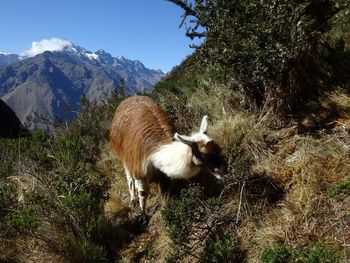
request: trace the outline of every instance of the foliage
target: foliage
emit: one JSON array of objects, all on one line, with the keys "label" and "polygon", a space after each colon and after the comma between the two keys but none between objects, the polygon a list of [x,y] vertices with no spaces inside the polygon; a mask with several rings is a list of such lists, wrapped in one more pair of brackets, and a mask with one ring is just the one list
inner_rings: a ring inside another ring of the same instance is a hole
[{"label": "foliage", "polygon": [[173,242],[174,248],[166,257],[166,262],[177,262],[181,256],[186,255],[197,259],[201,262],[241,262],[243,258],[243,254],[240,248],[238,241],[233,232],[228,231],[220,226],[227,226],[225,212],[221,211],[222,202],[221,198],[213,197],[205,197],[202,186],[194,184],[191,187],[182,189],[178,197],[170,197],[166,205],[162,211],[162,215],[166,225],[166,229],[170,238]]},{"label": "foliage", "polygon": [[71,262],[107,262],[106,256],[108,251],[108,245],[101,236],[102,229],[110,226],[103,214],[103,206],[106,199],[110,183],[108,177],[100,171],[97,164],[102,147],[107,140],[110,121],[117,105],[122,99],[116,92],[110,100],[99,105],[81,98],[81,114],[70,125],[62,124],[56,124],[55,128],[48,134],[42,130],[36,130],[26,137],[18,139],[0,139],[1,150],[0,155],[0,171],[0,191],[4,186],[5,192],[1,191],[1,218],[5,218],[4,223],[0,224],[0,232],[5,234],[0,238],[8,238],[15,233],[25,236],[29,231],[39,238],[55,245],[58,251],[65,251]]},{"label": "foliage", "polygon": [[9,180],[9,177],[12,175],[13,171],[13,166],[12,162],[8,160],[9,161],[1,160],[0,158],[0,221],[3,221],[3,219],[8,212],[6,209],[7,208],[12,206],[16,199],[16,192],[15,183]]},{"label": "foliage", "polygon": [[327,191],[329,196],[333,197],[340,196],[349,196],[350,194],[350,180],[347,181],[338,183],[338,184],[332,187]]},{"label": "foliage", "polygon": [[186,241],[188,236],[191,229],[191,223],[197,218],[202,218],[205,212],[202,207],[198,207],[196,199],[200,198],[202,194],[202,189],[198,186],[187,189],[182,189],[179,200],[175,199],[170,199],[166,207],[162,211],[162,215],[164,219],[167,224],[167,230],[172,241],[176,244],[182,244]]},{"label": "foliage", "polygon": [[202,255],[201,261],[204,262],[220,263],[221,262],[242,262],[242,255],[237,241],[233,240],[233,238],[227,235],[219,235],[218,233],[214,236],[212,241],[205,251],[204,255]]},{"label": "foliage", "polygon": [[37,228],[39,224],[37,215],[35,213],[33,209],[24,209],[18,214],[12,214],[5,219],[7,224],[8,224],[12,227],[18,230],[33,230]]},{"label": "foliage", "polygon": [[178,256],[178,254],[174,252],[170,252],[166,255],[165,260],[165,262],[168,263],[173,263],[177,262]]},{"label": "foliage", "polygon": [[228,161],[228,172],[238,180],[243,181],[247,179],[251,173],[251,168],[253,164],[253,160],[251,156],[240,147],[238,145],[234,145],[234,146],[226,150],[226,154]]},{"label": "foliage", "polygon": [[67,243],[67,253],[70,260],[70,262],[78,263],[81,262],[91,263],[100,262],[108,262],[105,249],[101,246],[97,245],[92,242],[90,242],[87,240],[73,242],[69,240]]},{"label": "foliage", "polygon": [[263,263],[287,263],[291,262],[314,263],[333,263],[340,262],[341,258],[340,254],[333,248],[328,248],[322,243],[320,242],[316,244],[303,247],[294,247],[284,244],[279,244],[273,247],[267,247],[263,252],[261,259]]},{"label": "foliage", "polygon": [[[187,35],[191,38],[206,36],[206,40],[197,49],[206,65],[214,65],[220,69],[222,81],[230,85],[232,89],[243,92],[252,101],[261,106],[266,103],[284,111],[300,108],[305,101],[318,95],[335,81],[335,74],[338,78],[337,70],[327,56],[333,49],[324,42],[325,32],[329,32],[335,25],[335,21],[349,25],[349,21],[342,19],[347,15],[339,15],[345,10],[349,10],[349,4],[342,0],[333,1],[327,0],[275,1],[246,0],[242,1],[232,0],[228,1],[220,0],[192,1],[182,0],[169,0],[184,9],[184,22],[187,26]],[[346,83],[350,76],[349,71],[336,81]],[[348,57],[344,50],[338,49],[342,56]],[[190,17],[189,24],[186,24],[186,17]]]}]

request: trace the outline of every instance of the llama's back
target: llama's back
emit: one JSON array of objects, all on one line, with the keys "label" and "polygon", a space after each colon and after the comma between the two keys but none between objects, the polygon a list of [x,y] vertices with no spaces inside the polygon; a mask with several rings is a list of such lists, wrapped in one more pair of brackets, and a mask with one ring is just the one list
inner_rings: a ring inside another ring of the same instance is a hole
[{"label": "llama's back", "polygon": [[154,101],[151,98],[143,96],[135,96],[127,99],[122,102],[117,109],[111,126],[110,135],[110,142],[112,147],[115,151],[121,161],[126,165],[128,169],[136,178],[140,178],[141,174],[142,164],[145,158],[159,146],[168,143],[172,140],[174,133],[174,128],[173,124],[168,117],[165,111]]}]

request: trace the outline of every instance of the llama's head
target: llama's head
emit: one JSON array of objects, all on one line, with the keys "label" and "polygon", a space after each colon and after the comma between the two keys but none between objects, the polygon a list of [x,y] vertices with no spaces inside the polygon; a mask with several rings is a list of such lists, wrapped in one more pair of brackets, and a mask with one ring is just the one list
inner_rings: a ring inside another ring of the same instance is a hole
[{"label": "llama's head", "polygon": [[223,179],[226,175],[227,168],[227,164],[224,158],[221,154],[221,149],[219,145],[211,138],[207,135],[208,123],[208,116],[204,116],[202,120],[200,128],[198,132],[193,134],[190,136],[179,135],[178,133],[174,134],[175,139],[191,147],[193,156],[192,158],[194,165],[200,166],[207,167],[214,176],[219,179]]}]

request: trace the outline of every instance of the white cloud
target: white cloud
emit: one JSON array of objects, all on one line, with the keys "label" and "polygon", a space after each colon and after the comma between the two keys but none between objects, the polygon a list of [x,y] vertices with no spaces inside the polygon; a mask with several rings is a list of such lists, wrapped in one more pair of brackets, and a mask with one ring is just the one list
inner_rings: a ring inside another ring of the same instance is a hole
[{"label": "white cloud", "polygon": [[57,38],[52,38],[50,39],[44,39],[40,41],[33,41],[30,49],[25,51],[20,54],[22,55],[20,56],[31,57],[44,52],[45,51],[61,51],[65,48],[68,47],[72,47],[72,43],[69,41]]}]

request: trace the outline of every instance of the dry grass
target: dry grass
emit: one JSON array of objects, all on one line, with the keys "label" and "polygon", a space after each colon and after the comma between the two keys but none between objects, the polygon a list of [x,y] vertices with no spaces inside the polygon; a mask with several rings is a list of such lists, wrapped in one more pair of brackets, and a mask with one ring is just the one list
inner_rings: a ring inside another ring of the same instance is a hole
[{"label": "dry grass", "polygon": [[280,140],[276,147],[277,151],[260,160],[258,169],[263,170],[283,187],[285,192],[284,197],[279,203],[263,216],[248,218],[248,222],[239,229],[244,249],[248,251],[248,262],[259,262],[258,258],[265,247],[273,245],[280,241],[293,245],[304,245],[322,240],[327,244],[337,247],[344,255],[344,259],[348,258],[347,250],[350,242],[349,219],[350,204],[349,197],[341,200],[329,197],[326,192],[332,185],[345,180],[349,180],[350,163],[349,152],[349,145],[340,138],[336,132],[332,134],[322,134],[315,137],[306,135],[296,135]]},{"label": "dry grass", "polygon": [[[264,173],[279,186],[283,189],[283,197],[275,206],[263,201],[257,206],[248,202],[244,197],[250,195],[245,189],[243,195],[243,213],[241,217],[241,223],[237,229],[237,233],[240,238],[242,248],[247,254],[247,262],[258,262],[264,248],[282,242],[293,245],[304,245],[323,240],[327,246],[334,246],[343,254],[344,262],[349,258],[350,231],[349,222],[350,200],[348,196],[341,199],[337,198],[332,198],[327,194],[327,190],[338,183],[349,180],[350,162],[350,97],[341,91],[337,91],[326,94],[322,100],[311,105],[311,109],[298,124],[293,122],[282,128],[271,128],[276,121],[269,112],[254,114],[230,109],[226,106],[221,94],[214,96],[200,90],[190,99],[192,107],[199,107],[205,112],[214,118],[208,133],[225,149],[238,145],[253,157],[254,161],[253,172]],[[233,197],[230,201],[232,205],[237,205],[239,198]],[[308,131],[304,134],[298,131]],[[239,195],[238,190],[234,195]],[[307,130],[305,124],[309,125]]]},{"label": "dry grass", "polygon": [[[295,246],[301,246],[322,241],[328,246],[336,247],[343,255],[344,262],[349,259],[350,230],[349,225],[350,197],[330,197],[327,191],[334,186],[349,179],[350,163],[350,147],[348,135],[350,119],[350,97],[338,91],[329,94],[322,99],[314,109],[321,109],[320,118],[315,110],[302,120],[277,127],[274,115],[267,111],[258,114],[230,108],[227,102],[231,100],[225,92],[218,92],[219,87],[213,89],[209,94],[204,87],[211,84],[203,82],[204,88],[197,90],[188,101],[188,105],[180,109],[176,103],[170,107],[177,107],[174,115],[182,121],[180,130],[187,131],[196,128],[203,113],[212,117],[208,133],[226,150],[236,147],[253,158],[253,165],[244,178],[246,185],[242,187],[242,182],[229,182],[221,194],[224,200],[219,214],[219,218],[231,218],[236,223],[225,226],[233,231],[239,239],[241,250],[245,253],[247,262],[260,262],[261,254],[265,248],[281,242]],[[165,226],[159,209],[166,203],[166,199],[159,194],[157,187],[153,184],[148,204],[148,208],[152,215],[148,227],[141,233],[134,236],[120,251],[121,262],[163,262],[171,247],[171,243],[165,231]],[[102,169],[110,174],[116,174],[109,200],[106,205],[106,211],[113,217],[126,217],[135,216],[137,210],[129,208],[129,196],[125,178],[120,164],[115,165],[114,156],[109,155],[108,147],[102,157]],[[253,186],[257,184],[269,184],[279,196],[271,202],[267,187],[260,185]],[[311,128],[306,129],[307,133],[302,133],[305,129],[305,119],[312,120]],[[179,262],[193,261],[193,257],[183,255]]]},{"label": "dry grass", "polygon": [[[238,237],[240,248],[246,256],[246,262],[260,262],[261,255],[266,247],[275,245],[280,242],[295,246],[301,246],[322,241],[328,246],[332,246],[342,253],[344,262],[349,261],[350,231],[350,195],[330,196],[328,190],[350,179],[350,138],[349,134],[350,114],[350,97],[338,91],[325,96],[313,109],[323,109],[319,118],[314,110],[306,119],[312,120],[311,128],[305,129],[305,121],[295,122],[276,127],[276,120],[270,112],[266,111],[259,114],[231,108],[227,102],[231,100],[225,92],[218,93],[218,88],[208,94],[204,88],[199,90],[188,100],[190,104],[175,113],[180,115],[179,120],[187,120],[180,129],[188,131],[197,127],[203,114],[207,114],[212,117],[209,133],[223,148],[228,158],[237,158],[231,150],[240,149],[239,154],[245,154],[252,158],[252,166],[242,166],[245,171],[231,170],[232,173],[241,172],[245,175],[230,181],[223,185],[223,191],[216,194],[222,201],[220,210],[208,216],[208,220],[217,220],[224,231]],[[151,216],[147,228],[140,228],[136,220],[140,208],[130,208],[130,197],[122,166],[106,143],[103,147],[98,165],[98,169],[109,178],[113,178],[108,200],[105,205],[105,213],[115,227],[109,231],[119,231],[120,239],[115,247],[116,258],[122,262],[162,262],[172,249],[172,244],[165,230],[166,226],[160,211],[166,204],[167,198],[161,195],[157,185],[152,183],[150,196],[147,205],[148,212]],[[40,262],[44,259],[48,262],[65,262],[63,257],[49,248],[40,240],[34,239],[20,239],[13,243],[1,243],[0,253],[5,250],[7,257],[21,253],[20,257],[16,257],[19,262]],[[193,257],[183,255],[178,262],[193,262]],[[54,235],[55,229],[44,229],[48,235]],[[278,193],[276,199],[270,197]],[[203,86],[211,84],[202,82]],[[189,119],[191,113],[195,114]]]},{"label": "dry grass", "polygon": [[19,240],[17,244],[20,252],[19,254],[20,256],[19,258],[20,262],[31,263],[37,263],[52,262],[63,263],[68,262],[66,258],[61,255],[63,254],[55,253],[54,254],[54,250],[50,247],[47,246],[46,242],[33,238],[34,239],[26,240]]},{"label": "dry grass", "polygon": [[[147,228],[141,228],[140,230],[132,229],[124,229],[132,238],[124,242],[118,250],[118,257],[120,262],[161,262],[165,257],[169,248],[169,238],[167,237],[161,216],[160,209],[164,205],[165,198],[161,195],[160,190],[157,184],[151,184],[150,189],[150,194],[147,203],[147,210],[149,215],[151,215]],[[126,226],[126,228],[135,226],[139,228],[137,220],[140,213],[140,207],[134,208],[130,206],[130,197],[126,179],[123,167],[107,144],[103,149],[99,166],[105,173],[112,177],[112,186],[109,192],[109,197],[105,205],[105,212],[108,217],[117,224]]]}]

